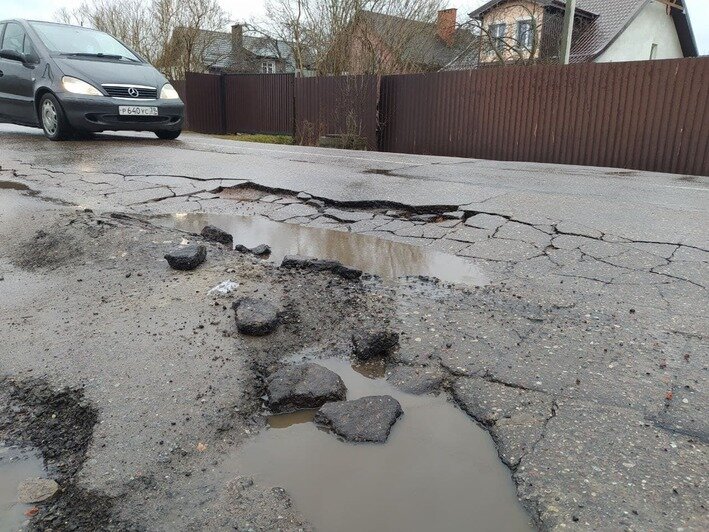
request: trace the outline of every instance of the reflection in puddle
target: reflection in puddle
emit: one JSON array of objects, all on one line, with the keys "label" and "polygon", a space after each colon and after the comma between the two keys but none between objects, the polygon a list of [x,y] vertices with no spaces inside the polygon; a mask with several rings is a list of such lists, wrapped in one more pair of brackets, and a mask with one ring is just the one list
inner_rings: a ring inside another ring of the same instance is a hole
[{"label": "reflection in puddle", "polygon": [[318,530],[345,532],[378,531],[437,532],[471,530],[478,532],[533,530],[528,518],[517,499],[508,469],[500,462],[489,435],[462,412],[446,400],[445,396],[415,396],[402,393],[383,380],[364,377],[342,359],[329,359],[316,361],[341,375],[348,388],[348,400],[369,395],[390,394],[401,403],[405,414],[394,426],[387,444],[349,444],[303,420],[313,414],[278,416],[280,420],[268,424],[280,430],[266,429],[241,447],[225,464],[229,471],[255,476],[267,485],[284,487],[291,495],[296,507]]},{"label": "reflection in puddle", "polygon": [[17,490],[20,483],[26,479],[45,476],[41,457],[27,451],[23,451],[14,447],[4,447],[0,444],[0,531],[17,531],[27,519],[24,514],[31,506],[17,502]]},{"label": "reflection in puddle", "polygon": [[383,278],[395,278],[405,276],[425,276],[436,277],[442,281],[481,286],[489,282],[485,275],[475,266],[465,259],[452,255],[416,246],[396,242],[372,236],[271,221],[265,218],[233,215],[223,215],[200,213],[191,213],[156,217],[160,221],[165,221],[168,227],[199,234],[205,225],[213,225],[231,233],[235,243],[251,247],[264,243],[272,247],[270,261],[280,263],[284,256],[296,254],[324,259],[336,260],[346,265]]},{"label": "reflection in puddle", "polygon": [[358,361],[352,364],[352,369],[364,377],[371,379],[379,379],[384,377],[386,373],[386,364],[384,360],[378,359],[367,361]]},{"label": "reflection in puddle", "polygon": [[273,415],[268,417],[268,424],[270,428],[277,429],[281,429],[290,427],[299,424],[312,422],[317,411],[317,409],[308,409],[290,413]]}]

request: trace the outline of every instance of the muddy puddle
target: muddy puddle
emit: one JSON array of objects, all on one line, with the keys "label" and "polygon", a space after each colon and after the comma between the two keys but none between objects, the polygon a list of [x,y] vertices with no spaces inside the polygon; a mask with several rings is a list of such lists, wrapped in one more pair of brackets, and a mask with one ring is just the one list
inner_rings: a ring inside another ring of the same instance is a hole
[{"label": "muddy puddle", "polygon": [[534,529],[516,496],[509,471],[499,460],[494,446],[488,434],[443,396],[413,396],[399,391],[381,378],[369,378],[339,358],[317,362],[338,373],[347,385],[349,400],[369,395],[390,394],[401,403],[405,415],[394,425],[387,444],[352,444],[341,441],[312,423],[313,411],[271,417],[267,428],[244,445],[228,461],[227,468],[237,474],[253,476],[267,485],[283,487],[289,492],[297,509],[319,530],[344,532],[387,531],[430,532],[473,530],[477,532],[496,531],[526,531]]},{"label": "muddy puddle", "polygon": [[10,532],[19,530],[23,527],[23,523],[28,519],[24,514],[32,505],[17,503],[17,489],[21,482],[29,478],[44,477],[45,473],[41,457],[36,454],[13,447],[5,447],[0,444],[0,530]]},{"label": "muddy puddle", "polygon": [[169,227],[198,234],[205,225],[213,225],[231,233],[235,243],[251,247],[264,243],[273,249],[269,261],[280,263],[284,256],[295,254],[339,261],[347,266],[387,279],[409,276],[426,276],[435,277],[443,281],[478,286],[488,284],[489,280],[480,269],[465,259],[449,254],[372,236],[271,221],[261,217],[196,213],[157,216],[157,221]]}]

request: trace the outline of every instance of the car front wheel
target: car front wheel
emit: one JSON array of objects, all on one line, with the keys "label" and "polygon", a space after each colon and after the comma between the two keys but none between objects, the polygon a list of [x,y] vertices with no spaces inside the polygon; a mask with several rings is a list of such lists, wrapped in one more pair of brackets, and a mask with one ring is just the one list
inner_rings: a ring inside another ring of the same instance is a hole
[{"label": "car front wheel", "polygon": [[40,102],[39,109],[41,124],[46,137],[53,141],[63,140],[71,136],[72,130],[67,120],[63,109],[54,95],[48,93],[43,96]]},{"label": "car front wheel", "polygon": [[181,134],[181,130],[171,131],[165,130],[161,130],[156,132],[156,136],[160,139],[165,140],[173,140],[177,139],[180,135]]}]

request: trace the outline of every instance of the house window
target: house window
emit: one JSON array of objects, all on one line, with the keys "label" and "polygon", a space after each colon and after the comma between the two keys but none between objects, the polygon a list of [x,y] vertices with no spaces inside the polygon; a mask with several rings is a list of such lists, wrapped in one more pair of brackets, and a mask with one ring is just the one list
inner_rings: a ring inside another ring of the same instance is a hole
[{"label": "house window", "polygon": [[651,45],[650,58],[648,59],[652,60],[656,59],[657,55],[658,45],[657,43],[654,43]]},{"label": "house window", "polygon": [[489,32],[492,43],[493,48],[499,52],[504,51],[505,45],[504,39],[506,32],[506,24],[501,23],[489,25]]},{"label": "house window", "polygon": [[522,20],[517,22],[517,37],[518,47],[525,50],[530,51],[534,48],[534,40],[535,36],[533,20]]},{"label": "house window", "polygon": [[275,73],[275,61],[262,61],[261,64],[261,73],[266,74],[271,74]]}]

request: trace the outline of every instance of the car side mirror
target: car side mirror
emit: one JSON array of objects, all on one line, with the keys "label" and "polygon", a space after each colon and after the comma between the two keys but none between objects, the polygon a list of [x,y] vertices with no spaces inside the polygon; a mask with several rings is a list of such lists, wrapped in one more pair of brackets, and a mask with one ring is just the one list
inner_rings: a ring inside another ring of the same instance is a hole
[{"label": "car side mirror", "polygon": [[23,64],[27,62],[27,59],[25,55],[17,51],[8,49],[3,49],[5,50],[0,50],[0,58],[16,61],[22,62]]}]

